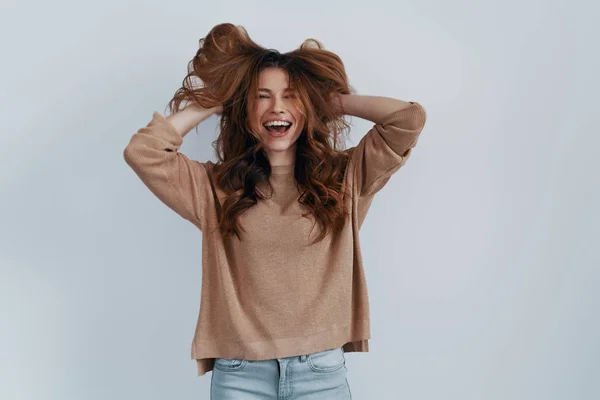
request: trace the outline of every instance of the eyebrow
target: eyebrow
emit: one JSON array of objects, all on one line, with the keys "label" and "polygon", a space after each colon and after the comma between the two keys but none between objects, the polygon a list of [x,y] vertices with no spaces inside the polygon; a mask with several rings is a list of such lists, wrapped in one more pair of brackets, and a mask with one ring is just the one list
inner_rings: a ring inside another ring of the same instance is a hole
[{"label": "eyebrow", "polygon": [[[273,92],[269,89],[267,88],[259,88],[258,91],[263,91],[271,93]],[[284,91],[288,91],[293,90],[295,89],[289,87],[285,89],[284,90]]]}]

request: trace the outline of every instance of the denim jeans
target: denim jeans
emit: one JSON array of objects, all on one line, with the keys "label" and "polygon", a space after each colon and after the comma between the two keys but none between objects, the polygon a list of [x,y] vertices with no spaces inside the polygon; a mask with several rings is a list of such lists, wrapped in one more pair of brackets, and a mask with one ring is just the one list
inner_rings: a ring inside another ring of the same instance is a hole
[{"label": "denim jeans", "polygon": [[252,360],[216,358],[211,378],[210,400],[317,400],[321,399],[334,400],[351,400],[352,396],[347,379],[347,369],[345,363],[345,356],[343,348],[339,347],[310,354],[266,360]]}]

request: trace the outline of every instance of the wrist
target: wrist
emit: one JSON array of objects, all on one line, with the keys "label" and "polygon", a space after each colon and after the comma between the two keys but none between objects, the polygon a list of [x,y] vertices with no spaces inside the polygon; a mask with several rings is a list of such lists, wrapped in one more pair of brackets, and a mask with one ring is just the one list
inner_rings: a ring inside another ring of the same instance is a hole
[{"label": "wrist", "polygon": [[348,96],[348,95],[337,93],[335,93],[332,99],[332,104],[335,111],[335,113],[341,114],[345,114],[345,110],[346,108],[344,105],[346,100],[346,96]]}]

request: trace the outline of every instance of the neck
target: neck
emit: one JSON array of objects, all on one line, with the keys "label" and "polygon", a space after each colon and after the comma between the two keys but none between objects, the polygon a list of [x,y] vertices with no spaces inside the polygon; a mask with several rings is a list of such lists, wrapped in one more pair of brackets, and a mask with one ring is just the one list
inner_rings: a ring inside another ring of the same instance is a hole
[{"label": "neck", "polygon": [[266,152],[271,167],[280,166],[289,166],[295,164],[295,148],[291,148],[284,152]]}]

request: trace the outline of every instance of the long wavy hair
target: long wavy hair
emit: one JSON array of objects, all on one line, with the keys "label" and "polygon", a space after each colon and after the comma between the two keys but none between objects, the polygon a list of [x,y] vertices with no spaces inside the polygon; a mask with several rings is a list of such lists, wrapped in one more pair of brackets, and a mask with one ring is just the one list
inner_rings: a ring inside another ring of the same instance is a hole
[{"label": "long wavy hair", "polygon": [[258,86],[259,73],[266,68],[281,68],[288,72],[289,85],[296,89],[295,105],[305,118],[305,123],[296,144],[295,182],[301,194],[298,201],[309,209],[306,216],[312,213],[323,229],[314,242],[321,241],[331,231],[341,229],[348,215],[343,199],[346,192],[343,182],[344,173],[350,156],[350,150],[339,150],[344,143],[343,136],[350,127],[339,110],[330,104],[332,94],[350,94],[356,91],[349,85],[344,66],[339,56],[327,50],[316,39],[307,39],[295,50],[283,54],[276,50],[263,48],[251,40],[245,28],[227,22],[215,26],[199,43],[199,49],[188,65],[188,74],[168,105],[171,113],[178,112],[182,102],[193,103],[205,108],[223,105],[219,136],[213,143],[218,159],[214,169],[217,184],[228,196],[222,205],[219,228],[223,235],[235,234],[239,239],[241,231],[238,216],[265,196],[257,187],[261,182],[273,188],[269,180],[271,168],[259,136],[254,130],[258,123],[252,120]]}]

